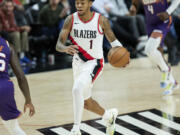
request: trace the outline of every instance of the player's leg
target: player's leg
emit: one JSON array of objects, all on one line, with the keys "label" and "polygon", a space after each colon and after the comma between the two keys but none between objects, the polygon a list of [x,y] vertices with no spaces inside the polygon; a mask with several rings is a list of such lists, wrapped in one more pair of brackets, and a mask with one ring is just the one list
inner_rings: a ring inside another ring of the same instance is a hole
[{"label": "player's leg", "polygon": [[118,114],[118,110],[114,108],[114,109],[105,110],[102,106],[99,105],[99,103],[90,97],[91,98],[86,99],[85,101],[84,108],[101,116],[102,116],[103,119],[106,124],[107,128],[106,129],[106,134],[109,135],[113,135],[115,130],[115,121]]},{"label": "player's leg", "polygon": [[162,88],[166,88],[167,90],[164,91],[167,91],[168,90],[170,92],[166,92],[163,94],[168,95],[166,94],[171,94],[172,89],[174,89],[177,84],[175,80],[172,75],[170,67],[168,67],[168,66],[159,50],[158,49],[158,48],[161,43],[162,38],[163,36],[161,31],[157,30],[157,32],[155,29],[151,35],[151,36],[148,41],[145,48],[145,51],[149,58],[160,68],[162,72],[161,83],[160,83]]},{"label": "player's leg", "polygon": [[6,121],[2,120],[2,121],[4,125],[7,129],[11,135],[26,135],[26,134],[20,127],[17,119],[12,119],[14,120],[10,120]]},{"label": "player's leg", "polygon": [[102,116],[103,119],[106,124],[107,128],[106,129],[106,134],[109,135],[113,135],[115,130],[115,121],[118,114],[118,113],[117,109],[112,109],[106,110],[101,106],[100,106],[98,102],[93,99],[92,99],[91,95],[92,97],[92,88],[93,84],[100,75],[102,72],[103,65],[103,61],[101,60],[97,60],[97,63],[93,68],[89,74],[89,79],[90,77],[91,81],[84,91],[84,99],[85,101],[84,108],[101,116]]},{"label": "player's leg", "polygon": [[169,68],[165,61],[164,60],[162,55],[158,49],[159,46],[161,42],[161,35],[160,32],[158,37],[151,37],[149,38],[145,48],[145,52],[152,61],[160,67],[161,71],[167,72],[169,69]]},{"label": "player's leg", "polygon": [[105,109],[99,105],[99,103],[90,97],[91,98],[86,99],[84,103],[84,108],[99,115],[102,116],[103,116],[104,112],[105,114]]},{"label": "player's leg", "polygon": [[26,135],[22,129],[20,127],[18,123],[17,119],[21,114],[17,108],[16,103],[14,97],[14,90],[13,83],[11,81],[5,80],[4,81],[0,83],[1,86],[0,91],[0,100],[1,98],[0,107],[0,115],[3,120],[2,121],[5,126],[8,130],[11,135]]},{"label": "player's leg", "polygon": [[72,91],[73,97],[73,101],[74,117],[74,125],[72,131],[71,129],[71,134],[74,135],[81,135],[80,130],[80,125],[82,118],[84,106],[84,89],[86,89],[87,85],[90,84],[91,80],[92,79],[88,78],[88,74],[85,72],[81,74],[75,79]]}]

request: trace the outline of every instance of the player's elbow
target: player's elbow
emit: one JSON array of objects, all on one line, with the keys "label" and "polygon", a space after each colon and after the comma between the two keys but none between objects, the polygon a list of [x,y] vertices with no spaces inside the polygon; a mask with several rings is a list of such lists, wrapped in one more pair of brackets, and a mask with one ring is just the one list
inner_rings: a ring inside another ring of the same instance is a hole
[{"label": "player's elbow", "polygon": [[61,47],[57,45],[56,45],[55,49],[57,50],[55,51],[62,52]]}]

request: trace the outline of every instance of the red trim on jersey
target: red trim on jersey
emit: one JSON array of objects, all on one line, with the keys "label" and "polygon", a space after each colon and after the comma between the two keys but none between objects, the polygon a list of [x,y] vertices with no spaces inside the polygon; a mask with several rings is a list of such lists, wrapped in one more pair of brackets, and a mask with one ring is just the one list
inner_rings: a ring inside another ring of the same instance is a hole
[{"label": "red trim on jersey", "polygon": [[70,33],[72,30],[74,21],[74,17],[72,13],[72,23],[71,21],[72,25],[71,23]]},{"label": "red trim on jersey", "polygon": [[70,39],[74,45],[77,45],[79,49],[78,49],[81,54],[82,52],[82,54],[86,59],[91,60],[96,59],[94,58],[89,54],[81,47],[77,44],[77,42],[72,38],[74,37],[70,36]]},{"label": "red trim on jersey", "polygon": [[84,23],[88,23],[89,22],[94,18],[95,14],[95,12],[93,12],[93,16],[88,20],[87,21],[83,21],[80,17],[78,13],[76,14],[78,14],[78,18]]},{"label": "red trim on jersey", "polygon": [[100,67],[94,77],[92,81],[92,84],[94,82],[99,74],[102,70],[103,66],[103,59],[100,59],[100,64],[99,62],[100,66]]},{"label": "red trim on jersey", "polygon": [[100,31],[99,26],[100,28],[100,22],[99,24],[101,15],[101,13],[98,18],[98,27],[97,25],[98,29],[98,32],[103,35],[104,33]]}]

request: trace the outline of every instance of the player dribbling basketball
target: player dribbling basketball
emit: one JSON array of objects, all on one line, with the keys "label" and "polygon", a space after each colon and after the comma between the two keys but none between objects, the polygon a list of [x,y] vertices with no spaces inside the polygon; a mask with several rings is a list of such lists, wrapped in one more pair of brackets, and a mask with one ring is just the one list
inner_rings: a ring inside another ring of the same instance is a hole
[{"label": "player dribbling basketball", "polygon": [[[103,67],[104,63],[103,56],[103,45],[102,47],[104,33],[112,46],[122,46],[120,42],[116,38],[113,33],[110,27],[109,21],[98,13],[89,11],[91,6],[94,0],[76,0],[75,5],[78,11],[67,17],[65,21],[64,25],[57,42],[56,49],[57,51],[62,52],[73,55],[73,65],[74,83],[72,91],[73,95],[74,117],[74,125],[71,131],[71,135],[81,135],[80,128],[80,124],[82,119],[83,109],[84,108],[97,114],[101,115],[105,121],[107,125],[106,134],[109,135],[113,135],[115,128],[115,120],[118,113],[117,109],[104,110],[96,101],[92,99],[91,95],[92,89],[93,84],[98,76],[101,74]],[[64,44],[69,34],[70,34],[70,38],[73,44],[74,45],[66,46]]]}]

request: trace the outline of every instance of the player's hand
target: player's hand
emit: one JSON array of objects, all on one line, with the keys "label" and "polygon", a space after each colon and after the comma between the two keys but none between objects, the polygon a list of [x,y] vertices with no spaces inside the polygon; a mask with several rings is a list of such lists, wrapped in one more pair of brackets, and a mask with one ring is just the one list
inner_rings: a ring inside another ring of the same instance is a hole
[{"label": "player's hand", "polygon": [[130,12],[130,15],[135,16],[137,12],[136,6],[135,5],[131,5],[129,12]]},{"label": "player's hand", "polygon": [[26,111],[28,107],[29,109],[29,116],[31,117],[35,114],[35,110],[34,105],[30,102],[25,102],[24,109],[24,114]]},{"label": "player's hand", "polygon": [[162,13],[158,13],[157,16],[161,19],[159,20],[165,21],[169,18],[169,14],[166,12],[160,12]]},{"label": "player's hand", "polygon": [[76,54],[77,52],[78,54],[78,46],[74,45],[71,45],[67,46],[67,47],[65,51],[65,53],[72,55]]}]

